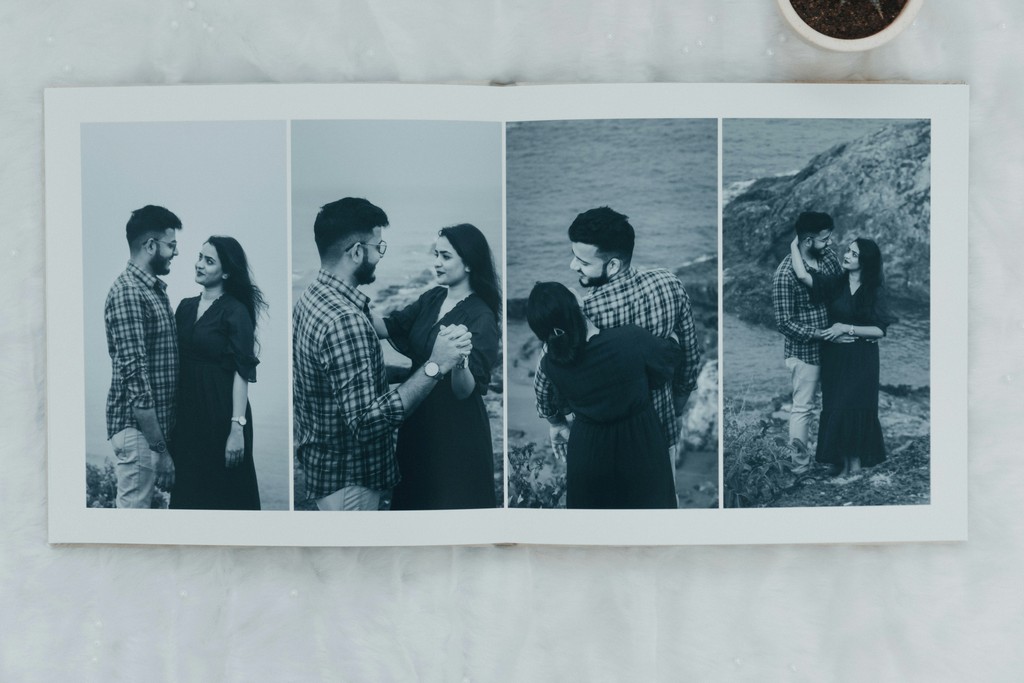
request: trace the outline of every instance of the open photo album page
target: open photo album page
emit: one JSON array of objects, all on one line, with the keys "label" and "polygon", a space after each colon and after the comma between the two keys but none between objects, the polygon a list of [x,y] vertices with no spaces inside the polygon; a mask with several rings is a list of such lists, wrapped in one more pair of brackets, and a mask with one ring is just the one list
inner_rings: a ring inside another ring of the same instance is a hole
[{"label": "open photo album page", "polygon": [[49,541],[57,543],[343,546],[523,543],[591,545],[902,542],[967,539],[967,179],[968,87],[960,85],[656,85],[545,86],[293,85],[52,89],[45,92]]}]

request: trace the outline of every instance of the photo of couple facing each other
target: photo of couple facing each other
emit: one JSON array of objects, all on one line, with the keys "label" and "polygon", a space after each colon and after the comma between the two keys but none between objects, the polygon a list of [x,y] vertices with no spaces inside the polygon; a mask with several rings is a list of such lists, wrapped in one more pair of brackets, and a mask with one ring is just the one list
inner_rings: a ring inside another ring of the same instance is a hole
[{"label": "photo of couple facing each other", "polygon": [[[320,207],[312,227],[321,266],[314,280],[296,301],[293,312],[293,356],[296,459],[305,479],[305,494],[319,510],[412,510],[496,507],[490,422],[483,401],[499,354],[502,295],[492,252],[482,232],[469,223],[444,227],[437,233],[430,256],[436,284],[407,306],[381,316],[371,308],[369,297],[358,288],[375,281],[375,268],[388,252],[383,232],[390,225],[385,211],[363,198],[346,197]],[[413,362],[405,378],[389,377],[381,345],[385,339]]]},{"label": "photo of couple facing each other", "polygon": [[543,345],[534,380],[537,414],[550,423],[550,443],[557,456],[566,462],[566,508],[677,508],[674,467],[681,431],[680,419],[697,379],[701,357],[688,296],[679,279],[665,268],[641,269],[632,266],[635,232],[627,217],[605,206],[580,213],[567,230],[573,256],[569,265],[587,292],[581,301],[566,286],[552,282],[536,283],[528,297],[526,315],[531,330]]},{"label": "photo of couple facing each other", "polygon": [[821,409],[814,449],[814,461],[828,466],[831,477],[854,475],[885,460],[886,452],[879,417],[879,386],[880,364],[878,340],[885,337],[893,319],[884,286],[882,253],[875,241],[858,236],[849,241],[840,260],[832,246],[833,220],[829,213],[803,212],[796,218],[790,252],[779,265],[772,282],[772,299],[776,322],[785,339],[785,362],[792,381],[792,406],[789,423],[789,439],[792,451],[792,472],[803,475],[811,469],[810,430],[818,386],[821,390]]},{"label": "photo of couple facing each other", "polygon": [[201,289],[200,295],[183,299],[173,311],[161,276],[169,275],[172,261],[178,254],[181,220],[165,207],[147,205],[133,212],[124,229],[130,252],[129,264],[109,289],[104,308],[104,320],[113,373],[106,403],[107,435],[115,456],[116,508],[151,508],[158,488],[169,493],[169,508],[260,510],[260,498],[253,457],[252,413],[248,400],[248,384],[256,381],[257,352],[256,327],[267,303],[253,280],[243,247],[232,237],[212,235],[199,246],[194,279]]}]

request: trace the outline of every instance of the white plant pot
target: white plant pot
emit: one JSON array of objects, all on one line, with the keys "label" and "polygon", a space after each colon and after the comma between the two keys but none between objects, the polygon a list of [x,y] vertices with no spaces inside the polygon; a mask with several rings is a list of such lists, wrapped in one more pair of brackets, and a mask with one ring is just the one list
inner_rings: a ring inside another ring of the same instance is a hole
[{"label": "white plant pot", "polygon": [[777,0],[778,6],[783,16],[800,37],[811,44],[825,49],[842,52],[853,52],[873,49],[887,43],[898,35],[913,22],[925,0],[908,0],[899,15],[891,23],[878,33],[859,39],[844,39],[827,36],[808,25],[797,13],[792,6],[790,0]]}]

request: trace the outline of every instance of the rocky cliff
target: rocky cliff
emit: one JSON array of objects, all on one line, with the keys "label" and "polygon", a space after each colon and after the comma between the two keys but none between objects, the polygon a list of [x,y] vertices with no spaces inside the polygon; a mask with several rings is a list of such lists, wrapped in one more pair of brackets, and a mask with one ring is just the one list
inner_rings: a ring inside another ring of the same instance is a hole
[{"label": "rocky cliff", "polygon": [[825,211],[835,219],[834,247],[841,256],[849,239],[862,236],[876,241],[882,249],[887,286],[894,300],[906,305],[927,305],[930,280],[930,121],[896,123],[869,135],[832,148],[816,156],[805,168],[793,175],[758,179],[730,201],[723,209],[724,309],[747,320],[771,325],[770,281],[775,268],[788,252],[796,217],[803,211]]}]

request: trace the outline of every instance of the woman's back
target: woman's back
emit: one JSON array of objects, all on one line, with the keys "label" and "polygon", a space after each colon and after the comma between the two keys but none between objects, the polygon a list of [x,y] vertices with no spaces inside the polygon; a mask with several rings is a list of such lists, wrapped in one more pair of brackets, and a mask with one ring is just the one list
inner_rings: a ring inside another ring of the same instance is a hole
[{"label": "woman's back", "polygon": [[543,369],[576,416],[594,422],[614,422],[638,413],[650,403],[650,387],[659,385],[671,377],[680,355],[679,346],[672,341],[654,337],[647,331],[634,325],[604,330],[590,338],[575,361],[565,365],[554,362],[547,355],[542,359]]}]

